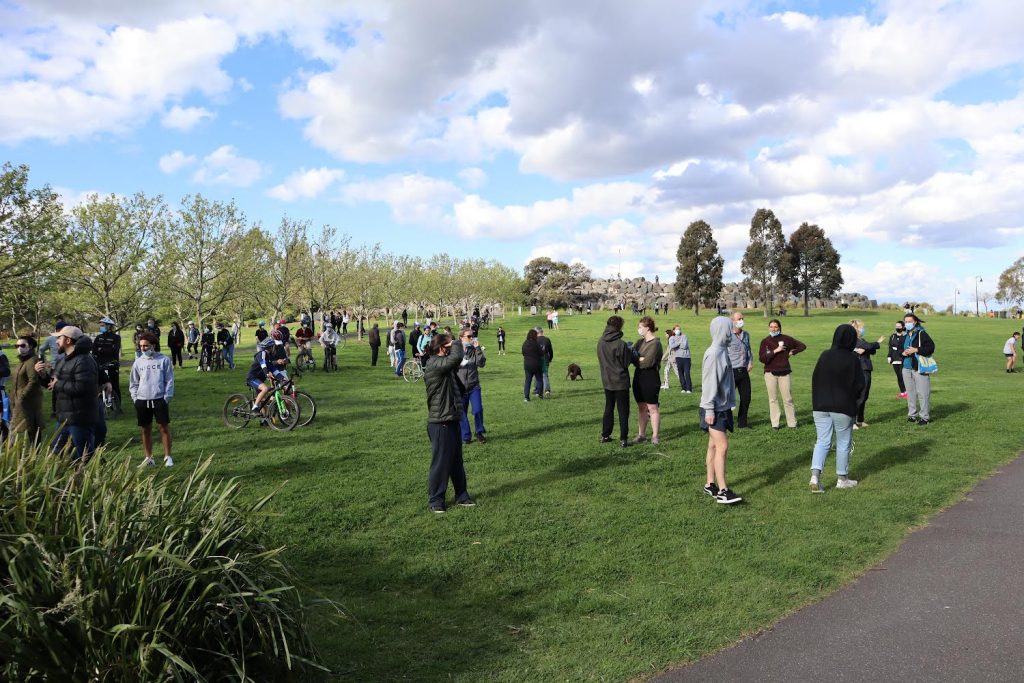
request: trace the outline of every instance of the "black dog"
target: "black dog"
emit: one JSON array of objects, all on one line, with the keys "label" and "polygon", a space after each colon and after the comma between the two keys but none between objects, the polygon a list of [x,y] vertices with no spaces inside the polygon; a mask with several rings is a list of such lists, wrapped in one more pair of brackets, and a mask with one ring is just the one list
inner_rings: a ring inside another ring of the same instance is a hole
[{"label": "black dog", "polygon": [[566,379],[574,381],[578,379],[582,380],[583,378],[581,369],[579,365],[573,363],[568,366]]}]

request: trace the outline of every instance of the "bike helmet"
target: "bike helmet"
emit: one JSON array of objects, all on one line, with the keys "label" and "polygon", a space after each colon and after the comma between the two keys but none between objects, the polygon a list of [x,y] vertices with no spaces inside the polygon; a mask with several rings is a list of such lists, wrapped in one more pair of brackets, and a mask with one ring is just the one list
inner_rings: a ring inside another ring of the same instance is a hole
[{"label": "bike helmet", "polygon": [[259,321],[258,322],[258,326],[261,327],[265,326],[265,321],[261,320]]},{"label": "bike helmet", "polygon": [[328,323],[324,323],[324,328],[327,329],[333,329],[333,325],[331,323],[327,322]]},{"label": "bike helmet", "polygon": [[266,350],[272,348],[274,345],[274,339],[271,337],[266,338],[257,345],[257,348],[261,350]]},{"label": "bike helmet", "polygon": [[283,341],[284,337],[283,333],[279,330],[274,329],[270,334],[269,339]]},{"label": "bike helmet", "polygon": [[115,321],[111,319],[108,317],[103,317],[99,322],[99,323],[109,325],[116,325]]}]

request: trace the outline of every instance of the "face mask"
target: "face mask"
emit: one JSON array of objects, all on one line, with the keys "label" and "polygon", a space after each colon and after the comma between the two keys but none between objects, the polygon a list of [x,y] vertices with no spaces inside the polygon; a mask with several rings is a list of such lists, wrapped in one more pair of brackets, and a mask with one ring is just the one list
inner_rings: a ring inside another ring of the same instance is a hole
[{"label": "face mask", "polygon": [[155,323],[151,322],[149,324],[148,322],[148,327],[152,329],[153,328],[155,328]]},{"label": "face mask", "polygon": [[902,334],[904,333],[904,329],[902,328],[896,328],[896,334]]},{"label": "face mask", "polygon": [[915,323],[907,323],[905,326],[905,330],[909,331],[913,330],[915,327]]},{"label": "face mask", "polygon": [[284,344],[283,340],[274,340],[274,344],[277,346],[281,346]]},{"label": "face mask", "polygon": [[638,328],[637,332],[639,336],[644,336],[645,334],[645,329],[642,327],[638,327]]},{"label": "face mask", "polygon": [[108,331],[108,327],[104,326],[100,326],[99,328],[99,332],[102,334],[107,332]]},{"label": "face mask", "polygon": [[770,331],[769,334],[772,337],[776,337],[780,335],[782,333],[779,331]]},{"label": "face mask", "polygon": [[152,358],[155,352],[153,349],[148,349],[144,351],[143,350],[143,355],[148,358]]},{"label": "face mask", "polygon": [[675,329],[674,331],[674,335],[677,336],[681,336],[682,334],[681,330],[679,329]]},{"label": "face mask", "polygon": [[864,327],[862,327],[860,331],[860,335],[863,336],[866,334],[866,326]]},{"label": "face mask", "polygon": [[734,327],[737,329],[743,329],[745,322],[742,318],[734,323]]},{"label": "face mask", "polygon": [[22,358],[26,358],[33,355],[33,349],[29,348],[18,349],[18,355]]}]

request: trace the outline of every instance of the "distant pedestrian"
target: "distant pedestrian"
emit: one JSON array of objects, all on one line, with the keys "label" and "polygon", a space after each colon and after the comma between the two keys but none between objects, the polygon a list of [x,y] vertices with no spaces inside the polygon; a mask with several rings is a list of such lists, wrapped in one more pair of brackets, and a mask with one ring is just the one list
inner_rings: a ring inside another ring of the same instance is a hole
[{"label": "distant pedestrian", "polygon": [[[670,376],[674,371],[678,376],[678,369],[675,362],[676,354],[679,348],[679,340],[675,339],[674,333],[674,329],[667,329],[665,332],[665,346],[666,350],[663,359],[662,383],[660,388],[665,390],[670,388],[669,382]],[[655,307],[655,312],[659,309]]]},{"label": "distant pedestrian", "polygon": [[629,395],[630,381],[629,368],[632,362],[632,352],[623,340],[622,329],[624,322],[620,316],[614,315],[607,320],[606,327],[597,345],[597,353],[605,399],[605,404],[600,442],[606,443],[611,441],[614,411],[618,412],[620,446],[624,448],[628,446],[629,420]]},{"label": "distant pedestrian", "polygon": [[140,428],[144,457],[140,467],[153,467],[155,464],[152,453],[152,422],[156,421],[160,432],[164,455],[164,467],[173,467],[171,447],[169,404],[174,393],[174,379],[173,366],[169,358],[156,351],[156,336],[150,333],[144,333],[140,339],[140,349],[143,355],[136,360],[131,368],[129,390],[137,415],[137,423]]},{"label": "distant pedestrian", "polygon": [[524,402],[530,402],[531,382],[535,382],[537,399],[543,399],[542,352],[538,340],[537,328],[532,328],[527,332],[527,336],[521,348],[523,358],[524,376]]},{"label": "distant pedestrian", "polygon": [[498,352],[499,355],[506,355],[506,333],[503,327],[499,326],[497,330]]},{"label": "distant pedestrian", "polygon": [[470,426],[468,411],[472,408],[476,438],[481,444],[486,442],[481,386],[479,376],[479,368],[485,367],[487,359],[484,353],[484,347],[480,346],[479,339],[475,337],[470,326],[461,330],[459,342],[463,349],[463,358],[456,374],[462,386],[462,396],[461,438],[465,444],[471,443],[473,436]]},{"label": "distant pedestrian", "polygon": [[172,365],[176,364],[180,367],[183,367],[183,351],[185,344],[185,336],[176,323],[172,323],[167,338],[167,346],[171,354],[171,361]]},{"label": "distant pedestrian", "polygon": [[541,371],[544,397],[551,397],[550,370],[550,364],[554,356],[552,343],[549,337],[545,336],[543,329],[538,326],[536,329],[537,333],[537,342],[541,351]]},{"label": "distant pedestrian", "polygon": [[732,411],[735,406],[736,383],[735,362],[729,351],[729,347],[736,344],[744,344],[743,340],[737,338],[735,322],[723,317],[716,317],[710,324],[711,342],[702,359],[702,389],[699,413],[701,427],[709,436],[706,460],[706,484],[703,490],[721,504],[735,504],[743,500],[727,486],[726,467],[729,444],[727,431],[733,431],[733,416]]},{"label": "distant pedestrian", "polygon": [[393,334],[393,338],[395,357],[395,376],[402,377],[405,362],[406,362],[405,350],[406,340],[403,323],[397,321]]},{"label": "distant pedestrian", "polygon": [[676,325],[673,330],[673,339],[678,340],[678,347],[676,353],[675,360],[680,381],[682,393],[691,394],[693,388],[692,384],[691,373],[692,356],[688,338],[683,332],[680,326]]},{"label": "distant pedestrian", "polygon": [[368,334],[368,341],[371,352],[371,366],[375,367],[377,364],[379,349],[381,345],[380,331],[377,323],[374,323]]},{"label": "distant pedestrian", "polygon": [[836,472],[838,479],[836,488],[841,489],[856,487],[857,481],[848,478],[849,457],[852,449],[852,431],[865,381],[861,363],[854,351],[858,337],[856,329],[852,325],[844,324],[836,327],[831,348],[821,353],[812,375],[812,408],[817,437],[812,456],[810,487],[811,493],[820,493],[824,490],[821,484],[821,475],[834,437],[836,452]]},{"label": "distant pedestrian", "polygon": [[459,434],[462,409],[462,397],[456,373],[463,359],[463,344],[454,344],[450,336],[442,332],[432,336],[424,376],[428,413],[427,430],[431,445],[431,463],[428,478],[428,503],[430,511],[440,514],[446,512],[446,493],[450,480],[454,489],[456,506],[475,507],[475,502],[469,494],[463,456],[463,444]]},{"label": "distant pedestrian", "polygon": [[1010,373],[1014,372],[1017,356],[1017,348],[1020,337],[1020,332],[1014,331],[1010,338],[1005,342],[1003,352],[1006,359],[1006,372]]},{"label": "distant pedestrian", "polygon": [[858,410],[853,428],[855,430],[868,426],[865,420],[865,408],[869,397],[872,384],[873,365],[871,357],[878,351],[885,340],[884,335],[875,342],[869,342],[864,339],[866,327],[864,321],[854,318],[850,323],[857,333],[856,345],[854,351],[858,355],[864,376],[864,385],[857,403]]}]

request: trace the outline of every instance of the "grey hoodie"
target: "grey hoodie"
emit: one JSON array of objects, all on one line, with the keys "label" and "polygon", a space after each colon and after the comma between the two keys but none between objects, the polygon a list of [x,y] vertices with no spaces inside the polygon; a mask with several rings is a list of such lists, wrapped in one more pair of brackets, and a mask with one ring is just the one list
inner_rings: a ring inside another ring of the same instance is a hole
[{"label": "grey hoodie", "polygon": [[147,401],[163,399],[168,401],[172,398],[174,391],[174,377],[172,364],[168,357],[160,353],[156,353],[149,359],[144,354],[134,361],[130,374],[129,390],[132,401],[140,400]]},{"label": "grey hoodie", "polygon": [[707,411],[722,412],[728,411],[735,407],[735,382],[728,351],[730,344],[734,343],[731,319],[719,316],[710,323],[711,344],[704,354],[702,364],[702,387],[700,407]]}]

